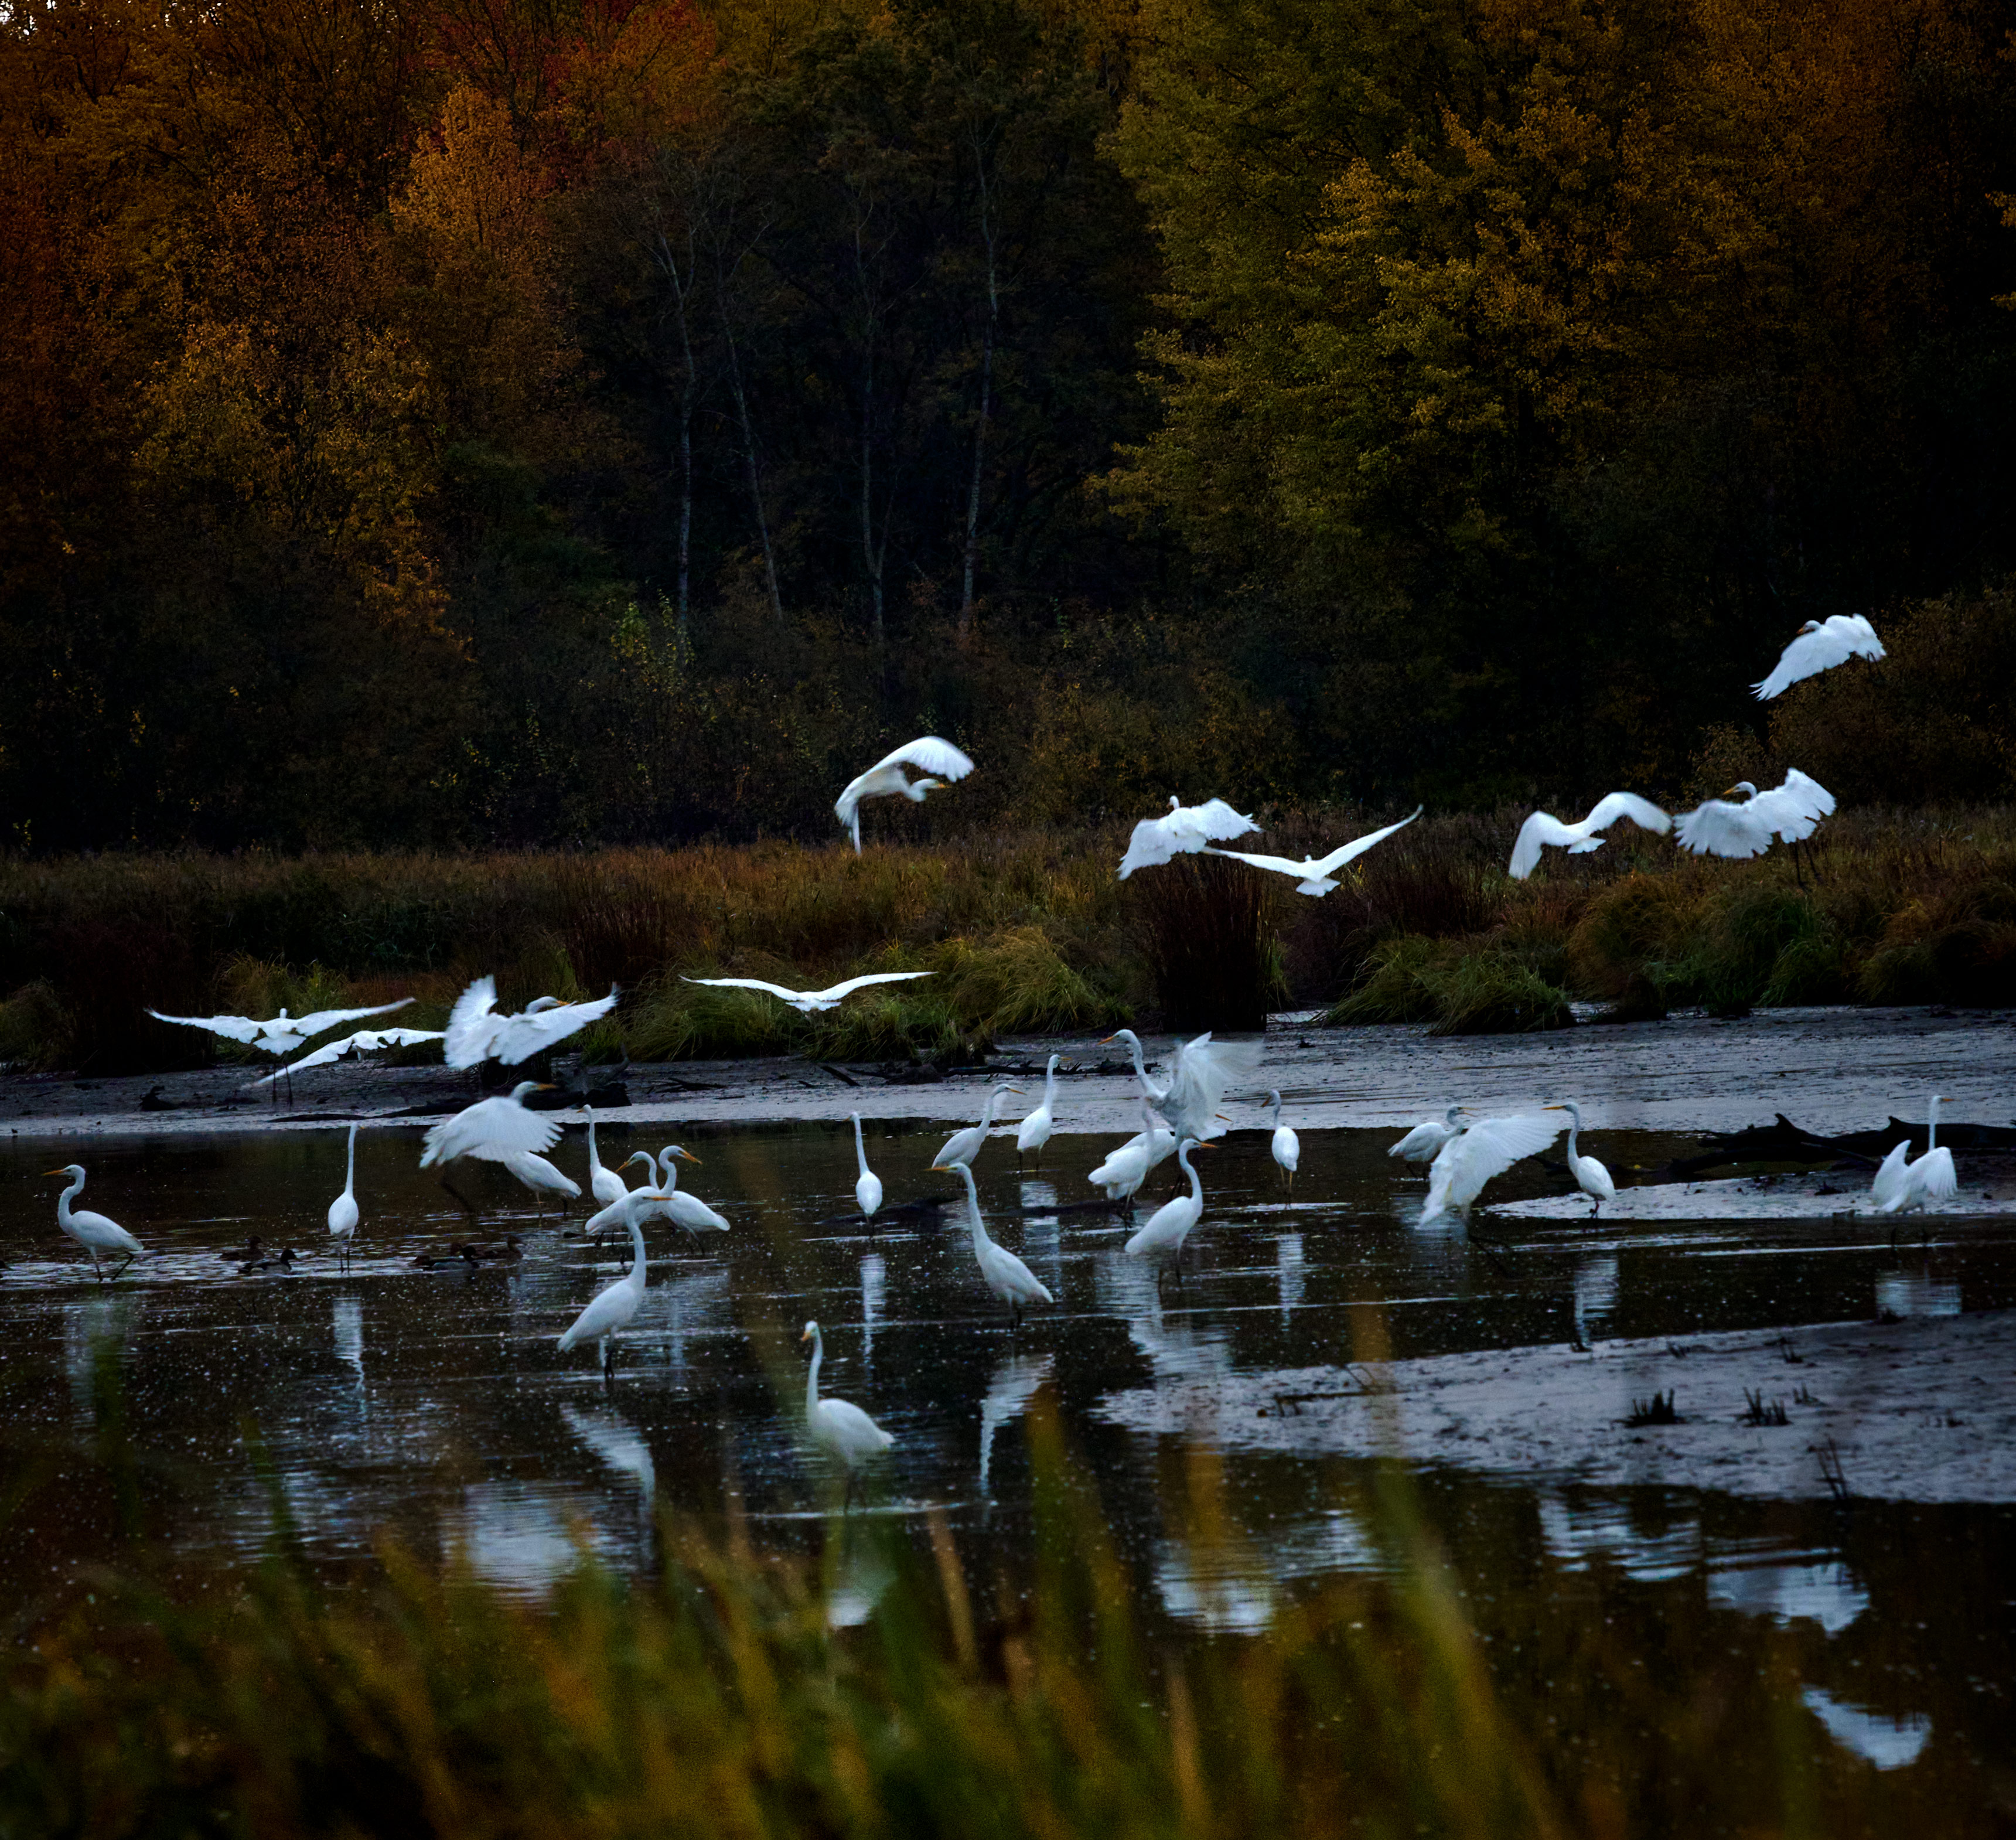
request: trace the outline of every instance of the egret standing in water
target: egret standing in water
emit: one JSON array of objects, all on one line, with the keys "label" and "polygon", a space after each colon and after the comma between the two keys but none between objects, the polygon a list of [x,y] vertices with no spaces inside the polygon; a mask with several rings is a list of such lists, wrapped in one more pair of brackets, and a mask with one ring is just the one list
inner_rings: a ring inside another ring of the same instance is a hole
[{"label": "egret standing in water", "polygon": [[358,1124],[353,1121],[348,1131],[345,1189],[329,1204],[326,1216],[329,1233],[336,1241],[340,1264],[347,1268],[350,1258],[354,1234],[359,1221],[359,1209],[354,1192],[355,1148]]},{"label": "egret standing in water", "polygon": [[1461,1133],[1463,1128],[1458,1122],[1465,1108],[1459,1105],[1451,1105],[1442,1121],[1429,1120],[1416,1125],[1388,1149],[1388,1155],[1417,1162],[1431,1161],[1447,1143]]},{"label": "egret standing in water", "polygon": [[977,1187],[970,1164],[963,1162],[954,1165],[934,1165],[934,1168],[956,1169],[963,1179],[967,1194],[969,1222],[975,1261],[988,1289],[1010,1308],[1012,1326],[1018,1329],[1022,1310],[1036,1303],[1054,1304],[1055,1298],[1018,1256],[993,1241],[986,1232],[977,1198]]},{"label": "egret standing in water", "polygon": [[860,1113],[851,1114],[857,1158],[858,1173],[854,1191],[857,1203],[865,1220],[871,1220],[882,1204],[884,1192],[880,1179],[870,1169],[866,1161]]},{"label": "egret standing in water", "polygon": [[1123,1251],[1129,1257],[1158,1258],[1165,1257],[1181,1282],[1181,1255],[1185,1241],[1201,1217],[1203,1204],[1201,1179],[1190,1158],[1192,1150],[1211,1147],[1193,1137],[1186,1137],[1175,1151],[1179,1162],[1190,1185],[1190,1194],[1175,1197],[1165,1204],[1127,1240]]},{"label": "egret standing in water", "polygon": [[697,1197],[678,1188],[677,1161],[681,1160],[699,1165],[701,1160],[678,1145],[667,1146],[660,1152],[661,1190],[664,1210],[670,1219],[690,1232],[731,1230],[729,1221]]},{"label": "egret standing in water", "polygon": [[1429,1193],[1420,1222],[1427,1225],[1450,1213],[1465,1217],[1486,1183],[1526,1158],[1551,1147],[1563,1128],[1557,1122],[1532,1114],[1481,1119],[1443,1145],[1431,1167]]},{"label": "egret standing in water", "polygon": [[1582,1120],[1577,1104],[1568,1100],[1547,1107],[1568,1112],[1571,1119],[1567,1149],[1567,1164],[1579,1188],[1593,1199],[1592,1217],[1599,1215],[1603,1202],[1615,1200],[1615,1190],[1613,1179],[1605,1165],[1595,1158],[1579,1154],[1578,1142]]},{"label": "egret standing in water", "polygon": [[1041,1150],[1051,1136],[1053,1129],[1053,1108],[1057,1085],[1057,1072],[1062,1056],[1053,1053],[1048,1057],[1042,1103],[1022,1120],[1017,1133],[1017,1160],[1033,1151],[1039,1168]]},{"label": "egret standing in water", "polygon": [[590,1192],[599,1208],[605,1208],[620,1202],[628,1191],[621,1174],[601,1163],[596,1139],[596,1122],[592,1106],[584,1105],[587,1122]]},{"label": "egret standing in water", "polygon": [[1298,1167],[1300,1145],[1298,1133],[1282,1122],[1283,1097],[1278,1090],[1271,1091],[1267,1098],[1273,1110],[1273,1127],[1270,1143],[1272,1156],[1283,1173],[1291,1195],[1294,1178]]},{"label": "egret standing in water", "polygon": [[808,1375],[806,1400],[807,1428],[814,1442],[841,1464],[846,1476],[846,1507],[851,1507],[859,1468],[893,1446],[894,1439],[860,1408],[841,1399],[820,1399],[817,1385],[823,1356],[823,1338],[818,1322],[808,1320],[801,1339],[812,1342],[813,1351]]},{"label": "egret standing in water", "polygon": [[1175,1150],[1174,1133],[1157,1125],[1150,1103],[1144,1095],[1143,1101],[1143,1130],[1113,1151],[1088,1175],[1087,1180],[1103,1190],[1109,1201],[1125,1200],[1131,1216],[1133,1197],[1154,1168]]},{"label": "egret standing in water", "polygon": [[634,1320],[643,1299],[646,1285],[646,1251],[635,1204],[645,1191],[639,1190],[623,1209],[633,1242],[633,1261],[630,1272],[599,1292],[558,1339],[558,1348],[563,1354],[583,1341],[596,1341],[605,1384],[613,1383],[616,1334]]},{"label": "egret standing in water", "polygon": [[970,1164],[977,1155],[995,1126],[999,1106],[1006,1097],[1019,1093],[1021,1089],[1010,1086],[999,1086],[990,1093],[980,1123],[955,1133],[941,1147],[934,1161],[933,1168],[949,1168],[955,1165]]},{"label": "egret standing in water", "polygon": [[115,1280],[145,1249],[128,1231],[105,1215],[88,1210],[74,1210],[72,1202],[86,1185],[86,1171],[82,1165],[73,1165],[44,1172],[48,1176],[63,1175],[70,1178],[70,1185],[59,1197],[56,1217],[60,1230],[91,1255],[95,1275],[100,1282],[106,1281],[100,1260],[104,1254],[124,1254],[123,1262],[111,1276]]}]

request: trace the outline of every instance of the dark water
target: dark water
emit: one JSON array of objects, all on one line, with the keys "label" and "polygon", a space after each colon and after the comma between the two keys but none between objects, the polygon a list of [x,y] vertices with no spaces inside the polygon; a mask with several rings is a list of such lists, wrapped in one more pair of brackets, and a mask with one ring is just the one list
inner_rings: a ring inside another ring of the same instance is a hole
[{"label": "dark water", "polygon": [[[1054,1139],[1042,1173],[1017,1176],[1009,1139],[981,1158],[988,1222],[1059,1297],[1014,1333],[977,1281],[962,1214],[866,1230],[851,1219],[853,1152],[844,1125],[692,1129],[685,1182],[733,1219],[733,1233],[700,1243],[654,1222],[650,1291],[607,1388],[588,1348],[560,1356],[554,1338],[619,1266],[545,1222],[500,1172],[471,1172],[486,1233],[522,1233],[520,1262],[427,1273],[410,1262],[468,1231],[459,1210],[416,1165],[418,1130],[371,1132],[360,1141],[358,1255],[347,1275],[325,1253],[324,1209],[342,1183],[342,1131],[88,1148],[84,1197],[137,1233],[151,1253],[116,1285],[99,1286],[55,1227],[50,1149],[0,1153],[0,1390],[9,1470],[32,1486],[6,1529],[5,1608],[31,1616],[118,1547],[121,1508],[91,1453],[109,1362],[143,1461],[147,1526],[193,1582],[255,1557],[272,1536],[276,1495],[314,1561],[340,1583],[387,1533],[424,1554],[458,1548],[499,1585],[535,1593],[588,1546],[618,1568],[646,1565],[661,1505],[718,1521],[733,1499],[758,1540],[798,1547],[821,1539],[834,1495],[801,1447],[804,1321],[826,1326],[826,1388],[870,1410],[896,1439],[869,1511],[897,1519],[941,1507],[971,1562],[1015,1578],[1028,1568],[1030,1470],[1021,1420],[1044,1388],[1089,1467],[1149,1618],[1179,1640],[1264,1629],[1304,1583],[1388,1565],[1362,1464],[1237,1455],[1222,1465],[1232,1536],[1193,1544],[1180,1503],[1183,1441],[1123,1431],[1100,1417],[1102,1399],[1158,1381],[1334,1362],[1359,1354],[1369,1305],[1398,1356],[1539,1343],[1785,1325],[2016,1304],[2016,1236],[2008,1222],[1941,1218],[1931,1246],[1895,1251],[1874,1222],[1756,1220],[1627,1230],[1526,1222],[1505,1243],[1415,1228],[1424,1179],[1384,1156],[1390,1133],[1312,1133],[1291,1204],[1280,1190],[1262,1134],[1240,1134],[1204,1159],[1208,1204],[1180,1291],[1119,1255],[1125,1228],[1103,1214],[1065,1211],[1106,1140]],[[1695,1491],[1585,1489],[1425,1467],[1417,1492],[1487,1646],[1509,1680],[1541,1661],[1534,1625],[1581,1605],[1659,1691],[1683,1698],[1698,1684],[1669,1653],[1678,1629],[1725,1665],[1797,1666],[1816,1751],[1888,1783],[1938,1781],[1940,1808],[1971,1826],[2015,1805],[2016,1513],[2006,1507],[1762,1502]],[[943,1132],[869,1132],[891,1201],[950,1190],[927,1167]],[[289,1276],[239,1276],[239,1248],[251,1232],[311,1255]],[[1661,1161],[1672,1140],[1607,1132],[1597,1148],[1618,1165]],[[882,1578],[869,1562],[841,1579],[835,1615],[866,1615]],[[571,1132],[555,1159],[582,1176],[581,1140]],[[642,1144],[616,1127],[604,1136],[606,1161]],[[1546,1178],[1523,1169],[1503,1192],[1546,1193]]]}]

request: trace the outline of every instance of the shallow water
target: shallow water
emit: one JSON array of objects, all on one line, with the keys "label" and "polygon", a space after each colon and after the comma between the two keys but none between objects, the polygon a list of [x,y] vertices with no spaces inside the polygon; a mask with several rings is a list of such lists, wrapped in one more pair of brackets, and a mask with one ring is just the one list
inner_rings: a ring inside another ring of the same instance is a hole
[{"label": "shallow water", "polygon": [[[381,1534],[434,1555],[460,1547],[478,1571],[512,1590],[541,1591],[587,1546],[618,1568],[648,1565],[660,1507],[718,1521],[732,1500],[760,1542],[799,1547],[819,1539],[834,1493],[801,1447],[803,1323],[825,1325],[826,1389],[867,1408],[897,1439],[866,1511],[898,1521],[941,1507],[974,1568],[1024,1578],[1031,1535],[1024,1413],[1045,1388],[1091,1471],[1147,1615],[1177,1639],[1264,1629],[1305,1583],[1391,1563],[1370,1496],[1371,1464],[1237,1449],[1222,1460],[1230,1537],[1193,1541],[1177,1475],[1190,1448],[1216,1444],[1208,1418],[1159,1435],[1123,1428],[1100,1410],[1120,1394],[1353,1360],[1996,1309],[2016,1305],[2016,1222],[1953,1211],[1893,1249],[1888,1222],[1795,1215],[1636,1223],[1481,1217],[1474,1232],[1417,1226],[1424,1176],[1387,1159],[1388,1132],[1310,1132],[1292,1201],[1281,1192],[1262,1133],[1240,1132],[1200,1160],[1209,1202],[1179,1287],[1121,1255],[1126,1228],[1103,1213],[1057,1210],[1111,1140],[1053,1139],[1042,1171],[1018,1176],[1007,1138],[981,1159],[988,1222],[1059,1297],[1014,1332],[977,1282],[962,1212],[865,1229],[851,1214],[855,1161],[844,1124],[693,1128],[684,1182],[731,1216],[733,1233],[700,1243],[654,1222],[648,1294],[608,1387],[588,1348],[559,1355],[556,1334],[619,1269],[615,1248],[589,1249],[494,1169],[463,1178],[487,1209],[482,1235],[522,1234],[518,1262],[423,1272],[410,1262],[467,1233],[461,1211],[416,1165],[418,1127],[373,1130],[359,1140],[360,1251],[347,1273],[326,1254],[322,1212],[342,1182],[342,1130],[99,1144],[83,1198],[136,1232],[150,1256],[103,1287],[55,1230],[49,1149],[0,1151],[7,1269],[0,1273],[0,1381],[9,1467],[35,1484],[9,1529],[6,1607],[31,1615],[118,1546],[119,1509],[91,1453],[110,1363],[143,1460],[151,1535],[193,1581],[254,1558],[272,1536],[277,1503],[333,1581],[368,1566]],[[1753,1500],[1734,1491],[1581,1487],[1571,1477],[1492,1475],[1453,1462],[1419,1466],[1418,1497],[1488,1645],[1510,1673],[1533,1603],[1579,1601],[1651,1662],[1678,1620],[1719,1630],[1719,1655],[1796,1651],[1814,1750],[1879,1773],[1939,1772],[1942,1807],[1984,1818],[2007,1789],[1996,1759],[2011,1754],[2016,1516],[2007,1507]],[[942,1129],[871,1126],[869,1152],[892,1201],[953,1191],[927,1168]],[[291,1275],[241,1276],[236,1263],[249,1233],[309,1255]],[[1618,1168],[1663,1161],[1680,1140],[1607,1132],[1594,1147]],[[840,1579],[834,1615],[866,1616],[884,1575],[867,1560]],[[1492,1192],[1536,1197],[1559,1186],[1529,1165]],[[607,1161],[667,1134],[604,1130]],[[581,1176],[583,1140],[571,1132],[555,1159]]]}]

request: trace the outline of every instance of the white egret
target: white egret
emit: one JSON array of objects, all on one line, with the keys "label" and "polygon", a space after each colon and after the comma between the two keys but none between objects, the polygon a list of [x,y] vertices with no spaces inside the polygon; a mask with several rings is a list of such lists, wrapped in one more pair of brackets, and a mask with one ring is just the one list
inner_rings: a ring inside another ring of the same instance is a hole
[{"label": "white egret", "polygon": [[517,1014],[495,1013],[496,989],[494,978],[487,975],[474,981],[459,996],[448,1018],[444,1046],[444,1060],[451,1067],[466,1069],[491,1057],[506,1065],[515,1065],[551,1047],[614,1010],[620,993],[614,985],[606,998],[567,1004],[550,996],[539,997]]},{"label": "white egret", "polygon": [[1020,1093],[1021,1088],[1004,1085],[995,1087],[989,1096],[980,1123],[956,1133],[944,1143],[934,1161],[934,1168],[949,1167],[955,1164],[968,1164],[977,1156],[995,1125],[996,1114],[1004,1098]]},{"label": "white egret", "polygon": [[[1776,837],[1793,844],[1810,837],[1820,819],[1835,810],[1835,798],[1816,781],[1797,769],[1790,770],[1780,787],[1761,793],[1752,782],[1741,781],[1719,798],[1709,800],[1677,820],[1677,837],[1682,847],[1694,853],[1741,860],[1767,852]],[[1732,802],[1733,794],[1748,795],[1742,803]]]},{"label": "white egret", "polygon": [[1277,1090],[1269,1093],[1268,1100],[1273,1108],[1273,1128],[1270,1141],[1271,1154],[1283,1172],[1291,1194],[1294,1176],[1298,1167],[1300,1146],[1297,1132],[1281,1122],[1283,1104],[1281,1093]]},{"label": "white egret", "polygon": [[326,1216],[329,1233],[336,1240],[340,1262],[346,1266],[349,1262],[354,1234],[359,1221],[359,1208],[354,1193],[355,1156],[358,1123],[353,1122],[348,1129],[345,1186],[342,1193],[329,1204]]},{"label": "white egret", "polygon": [[[974,762],[959,748],[938,737],[927,736],[909,742],[891,753],[847,785],[833,808],[839,823],[849,835],[858,855],[861,848],[859,806],[864,798],[878,796],[900,796],[921,804],[930,790],[962,779],[973,770]],[[926,775],[941,776],[909,780],[902,769],[913,765]]]},{"label": "white egret", "polygon": [[1138,869],[1167,863],[1177,854],[1200,853],[1212,844],[1258,832],[1261,827],[1222,799],[1214,798],[1197,807],[1184,808],[1173,794],[1169,798],[1170,812],[1158,818],[1143,820],[1135,826],[1128,848],[1118,870],[1118,879],[1126,880]]},{"label": "white egret", "polygon": [[646,1250],[635,1203],[624,1208],[633,1244],[633,1261],[629,1272],[598,1294],[558,1339],[558,1348],[563,1354],[581,1342],[596,1341],[606,1383],[613,1378],[615,1334],[633,1320],[641,1304],[646,1286]]},{"label": "white egret", "polygon": [[292,1017],[284,1006],[273,1018],[261,1021],[241,1016],[221,1015],[204,1017],[172,1016],[149,1009],[146,1014],[164,1022],[203,1029],[223,1039],[247,1045],[275,1057],[282,1057],[303,1046],[315,1036],[342,1023],[387,1014],[401,1008],[415,1000],[410,997],[380,1006],[317,1011],[301,1017]]},{"label": "white egret", "polygon": [[1593,1199],[1592,1216],[1599,1215],[1602,1203],[1615,1199],[1615,1183],[1606,1166],[1597,1158],[1579,1154],[1578,1145],[1582,1120],[1578,1104],[1571,1101],[1564,1101],[1546,1108],[1566,1111],[1571,1118],[1567,1154],[1568,1165],[1579,1188]]},{"label": "white egret", "polygon": [[601,1207],[620,1202],[629,1190],[620,1174],[601,1163],[596,1139],[596,1122],[591,1106],[583,1106],[586,1113],[590,1188],[591,1195]]},{"label": "white egret", "polygon": [[929,971],[898,971],[865,974],[816,992],[798,991],[767,981],[751,978],[691,978],[682,975],[682,981],[712,987],[755,989],[774,996],[806,1015],[833,1009],[852,991],[865,987],[934,975]]},{"label": "white egret", "polygon": [[333,1062],[351,1054],[362,1055],[393,1048],[445,1039],[445,1032],[395,1028],[358,1032],[321,1047],[298,1060],[283,1066],[251,1083],[254,1086],[270,1084],[300,1071]]},{"label": "white egret", "polygon": [[1819,673],[1858,656],[1873,661],[1881,660],[1888,654],[1866,616],[1837,614],[1823,622],[1809,620],[1786,646],[1769,675],[1752,687],[1759,700],[1776,698],[1794,682]]},{"label": "white egret", "polygon": [[859,1468],[888,1449],[895,1441],[863,1410],[849,1402],[834,1398],[821,1399],[817,1387],[823,1356],[823,1336],[817,1321],[808,1320],[801,1340],[811,1340],[814,1347],[807,1380],[806,1412],[808,1428],[813,1441],[841,1464],[846,1478],[846,1507],[851,1507]]},{"label": "white egret", "polygon": [[1053,1304],[1055,1298],[1017,1255],[993,1241],[986,1232],[977,1198],[977,1186],[970,1163],[963,1161],[954,1164],[934,1163],[934,1168],[956,1169],[964,1181],[967,1194],[968,1215],[974,1253],[981,1275],[988,1290],[1010,1309],[1013,1326],[1018,1328],[1023,1309],[1036,1303]]},{"label": "white egret", "polygon": [[72,1203],[86,1184],[86,1171],[83,1166],[74,1164],[44,1172],[49,1176],[62,1175],[69,1177],[69,1185],[58,1198],[57,1219],[60,1230],[90,1254],[97,1279],[105,1282],[101,1261],[105,1254],[124,1254],[124,1261],[111,1276],[115,1280],[145,1249],[128,1231],[105,1215],[92,1211],[74,1209]]},{"label": "white egret", "polygon": [[1204,1143],[1220,1136],[1225,1125],[1217,1111],[1230,1087],[1251,1081],[1261,1053],[1260,1042],[1215,1042],[1209,1032],[1179,1046],[1171,1060],[1165,1064],[1167,1082],[1159,1086],[1148,1075],[1139,1040],[1132,1030],[1122,1029],[1103,1041],[1127,1045],[1142,1089],[1178,1136],[1190,1136]]},{"label": "white egret", "polygon": [[1364,835],[1320,857],[1294,860],[1273,855],[1223,849],[1208,845],[1204,853],[1240,860],[1255,867],[1297,878],[1298,892],[1319,898],[1341,885],[1334,877],[1337,870],[1419,817],[1424,807],[1419,807],[1406,819]]},{"label": "white egret", "polygon": [[563,1211],[567,1201],[580,1197],[581,1186],[542,1155],[524,1150],[507,1150],[496,1158],[521,1184],[535,1194],[542,1214],[545,1196],[552,1195],[559,1197]]},{"label": "white egret", "polygon": [[1450,1140],[1460,1135],[1463,1129],[1458,1122],[1465,1108],[1459,1105],[1451,1105],[1442,1120],[1428,1120],[1416,1125],[1388,1149],[1388,1155],[1417,1162],[1430,1161]]},{"label": "white egret", "polygon": [[699,1166],[701,1160],[676,1144],[665,1147],[660,1152],[660,1189],[664,1211],[670,1219],[690,1232],[731,1230],[729,1221],[697,1197],[678,1188],[677,1161],[682,1160]]},{"label": "white egret", "polygon": [[1175,1133],[1157,1125],[1150,1102],[1144,1095],[1143,1101],[1143,1130],[1113,1151],[1088,1175],[1088,1181],[1103,1189],[1108,1201],[1126,1200],[1129,1204],[1154,1168],[1175,1150]]},{"label": "white egret", "polygon": [[1672,819],[1665,811],[1637,795],[1620,791],[1605,795],[1579,823],[1565,823],[1546,812],[1534,812],[1525,820],[1518,834],[1507,870],[1513,879],[1527,879],[1539,862],[1543,845],[1564,846],[1570,854],[1586,854],[1600,849],[1606,841],[1600,834],[1624,819],[1645,830],[1663,834],[1672,830]]},{"label": "white egret", "polygon": [[629,1155],[621,1166],[622,1169],[641,1161],[650,1174],[635,1190],[624,1186],[620,1172],[607,1172],[621,1192],[585,1221],[580,1232],[583,1239],[599,1239],[603,1231],[621,1226],[628,1215],[631,1203],[636,1203],[640,1219],[657,1214],[670,1215],[663,1204],[664,1192],[654,1179],[658,1173],[657,1162],[650,1152],[640,1150]]},{"label": "white egret", "polygon": [[419,1167],[445,1164],[460,1157],[502,1162],[513,1152],[542,1153],[550,1148],[560,1134],[560,1125],[554,1115],[529,1112],[522,1103],[527,1094],[545,1089],[540,1082],[524,1081],[509,1093],[481,1100],[427,1131]]},{"label": "white egret", "polygon": [[1424,1224],[1451,1212],[1464,1216],[1485,1185],[1522,1160],[1550,1147],[1564,1129],[1559,1122],[1543,1116],[1529,1114],[1478,1120],[1444,1145],[1431,1165],[1427,1200],[1421,1219]]},{"label": "white egret", "polygon": [[854,1190],[857,1204],[865,1219],[872,1219],[882,1204],[884,1192],[881,1180],[869,1168],[866,1158],[860,1113],[851,1114],[857,1158],[858,1173]]},{"label": "white egret", "polygon": [[1190,1183],[1190,1194],[1177,1196],[1163,1204],[1126,1242],[1123,1251],[1129,1258],[1167,1258],[1180,1280],[1182,1251],[1186,1240],[1201,1215],[1203,1201],[1201,1179],[1190,1158],[1192,1150],[1211,1147],[1186,1136],[1175,1150],[1179,1163]]},{"label": "white egret", "polygon": [[1053,1107],[1057,1089],[1057,1071],[1062,1057],[1054,1053],[1049,1057],[1046,1071],[1042,1098],[1039,1105],[1024,1118],[1018,1128],[1016,1139],[1018,1159],[1033,1150],[1040,1167],[1040,1154],[1053,1131]]},{"label": "white egret", "polygon": [[1910,1146],[1908,1139],[1894,1147],[1877,1172],[1873,1188],[1877,1212],[1887,1215],[1928,1208],[1928,1204],[1950,1200],[1957,1192],[1957,1176],[1950,1149],[1936,1145],[1936,1132],[1940,1096],[1934,1094],[1928,1107],[1928,1149],[1924,1155],[1907,1163]]}]

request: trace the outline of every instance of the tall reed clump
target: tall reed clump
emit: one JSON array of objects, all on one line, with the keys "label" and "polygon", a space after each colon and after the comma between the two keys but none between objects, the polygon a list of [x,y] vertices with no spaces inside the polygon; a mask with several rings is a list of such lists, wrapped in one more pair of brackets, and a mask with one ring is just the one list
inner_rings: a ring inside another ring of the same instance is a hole
[{"label": "tall reed clump", "polygon": [[1176,1029],[1254,1031],[1264,1029],[1268,1010],[1285,1001],[1287,988],[1276,923],[1281,898],[1276,877],[1222,858],[1183,854],[1167,864],[1140,870],[1130,881],[1142,946],[1165,1024]]}]

